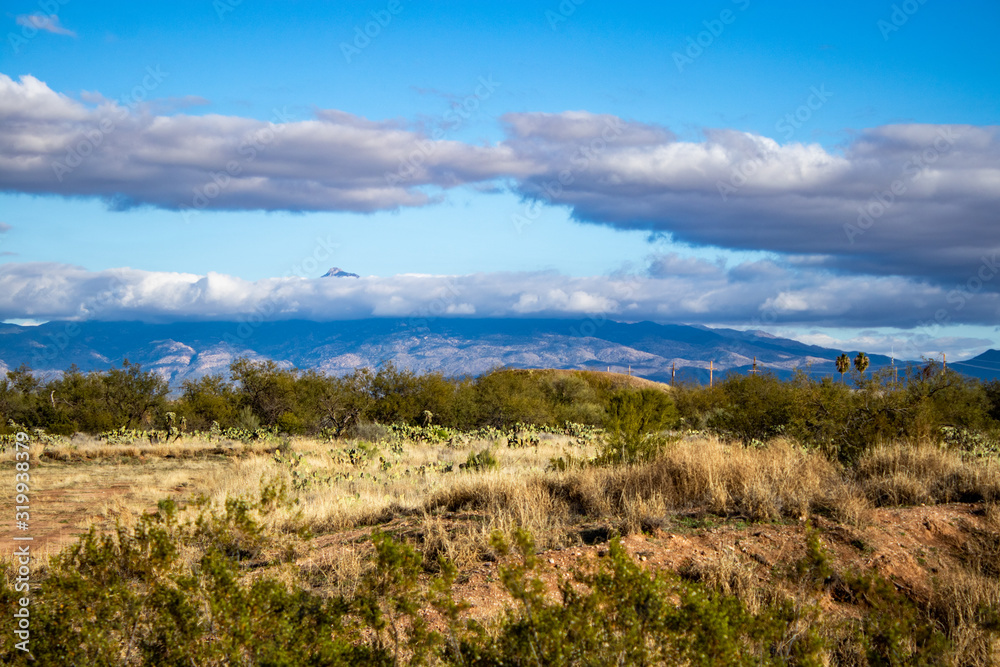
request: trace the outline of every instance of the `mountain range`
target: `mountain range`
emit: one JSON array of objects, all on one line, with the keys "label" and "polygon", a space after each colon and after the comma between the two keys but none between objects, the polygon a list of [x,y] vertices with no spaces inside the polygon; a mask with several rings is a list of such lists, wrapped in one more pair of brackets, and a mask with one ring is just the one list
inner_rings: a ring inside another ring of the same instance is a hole
[{"label": "mountain range", "polygon": [[[497,367],[611,370],[665,382],[689,380],[703,382],[731,373],[750,373],[754,366],[788,378],[797,368],[814,375],[834,375],[834,359],[844,351],[853,358],[857,350],[838,350],[810,345],[761,332],[645,322],[627,323],[594,319],[542,319],[386,318],[331,322],[291,321],[255,322],[181,322],[162,324],[131,322],[49,322],[35,327],[0,323],[0,373],[23,364],[43,373],[60,372],[74,364],[83,371],[104,370],[126,358],[158,373],[174,387],[207,374],[225,373],[231,361],[241,356],[272,359],[284,366],[341,374],[363,366],[376,367],[388,361],[417,372],[438,371],[448,376],[476,375]],[[1000,351],[993,350],[951,367],[983,379],[1000,378]],[[871,354],[871,371],[892,364],[889,357]],[[895,360],[900,368],[908,362]]]}]

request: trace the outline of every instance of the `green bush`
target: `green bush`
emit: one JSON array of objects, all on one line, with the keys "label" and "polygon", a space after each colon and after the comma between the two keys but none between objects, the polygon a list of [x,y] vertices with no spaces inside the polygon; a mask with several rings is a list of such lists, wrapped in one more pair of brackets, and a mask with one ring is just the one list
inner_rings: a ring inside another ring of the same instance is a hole
[{"label": "green bush", "polygon": [[[648,664],[731,665],[772,665],[793,664],[818,665],[822,643],[813,629],[798,636],[788,636],[787,631],[796,614],[790,605],[776,605],[753,616],[734,598],[712,593],[702,585],[683,581],[674,575],[656,575],[643,570],[626,553],[617,540],[611,542],[607,557],[594,572],[579,572],[559,583],[559,600],[551,601],[541,580],[534,574],[537,567],[533,541],[525,532],[515,534],[518,562],[502,567],[499,573],[505,588],[518,605],[508,612],[495,638],[476,637],[461,646],[467,664],[582,665],[644,665]],[[494,535],[494,547],[503,554],[509,548],[502,536]]]},{"label": "green bush", "polygon": [[605,418],[606,446],[599,459],[607,463],[630,463],[653,458],[666,443],[667,439],[661,432],[679,424],[679,415],[673,402],[665,392],[655,389],[621,390],[611,396]]},{"label": "green bush", "polygon": [[709,427],[723,439],[739,441],[745,446],[764,443],[783,432],[791,421],[793,398],[790,386],[768,372],[748,376],[730,375],[721,384],[721,391],[724,398],[722,409],[716,412],[709,421]]},{"label": "green bush", "polygon": [[491,450],[487,448],[482,450],[477,453],[470,452],[464,465],[465,469],[478,472],[493,470],[499,467],[499,463]]}]

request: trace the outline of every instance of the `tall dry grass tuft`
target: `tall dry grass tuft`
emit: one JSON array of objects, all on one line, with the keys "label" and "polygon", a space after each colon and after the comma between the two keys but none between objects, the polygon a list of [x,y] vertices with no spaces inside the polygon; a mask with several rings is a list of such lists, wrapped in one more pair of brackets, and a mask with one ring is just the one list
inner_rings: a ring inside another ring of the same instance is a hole
[{"label": "tall dry grass tuft", "polygon": [[701,440],[678,443],[652,463],[608,471],[605,493],[614,512],[620,512],[631,498],[660,498],[665,509],[677,511],[699,510],[727,516],[738,515],[754,521],[806,517],[815,510],[828,508],[843,494],[841,478],[835,465],[818,453],[779,440],[765,449],[752,449],[728,445],[716,440]]},{"label": "tall dry grass tuft", "polygon": [[878,506],[929,504],[953,502],[995,502],[1000,499],[1000,463],[995,459],[968,459],[959,452],[945,449],[929,444],[897,444],[874,447],[861,456],[853,470],[853,477],[868,498]]},{"label": "tall dry grass tuft", "polygon": [[724,595],[737,597],[751,613],[757,614],[764,605],[774,601],[774,596],[760,586],[755,573],[755,563],[737,553],[733,547],[722,550],[716,557],[687,560],[677,572],[684,579],[701,583]]},{"label": "tall dry grass tuft", "polygon": [[471,477],[436,493],[424,504],[424,511],[429,514],[442,511],[455,512],[470,512],[478,515],[478,528],[468,536],[475,541],[480,554],[488,549],[489,537],[496,529],[508,535],[518,528],[527,530],[536,536],[536,543],[539,548],[548,548],[561,545],[565,542],[570,511],[568,504],[551,493],[544,479],[538,476],[520,477],[495,472]]},{"label": "tall dry grass tuft", "polygon": [[965,568],[944,570],[935,580],[935,588],[929,604],[929,612],[943,627],[953,642],[954,664],[986,667],[1000,664],[1000,636],[987,628],[994,627],[1000,620],[1000,581],[995,577],[989,577]]},{"label": "tall dry grass tuft", "polygon": [[651,462],[624,467],[585,467],[564,472],[515,476],[500,474],[477,476],[438,492],[423,505],[424,512],[447,511],[481,512],[491,526],[505,528],[524,527],[538,536],[564,532],[573,518],[608,519],[625,534],[662,524],[667,516],[678,512],[704,512],[753,520],[804,519],[816,511],[823,511],[846,523],[860,525],[867,521],[871,506],[855,485],[845,482],[838,467],[820,454],[782,441],[762,449],[749,449],[709,439],[677,443]]}]

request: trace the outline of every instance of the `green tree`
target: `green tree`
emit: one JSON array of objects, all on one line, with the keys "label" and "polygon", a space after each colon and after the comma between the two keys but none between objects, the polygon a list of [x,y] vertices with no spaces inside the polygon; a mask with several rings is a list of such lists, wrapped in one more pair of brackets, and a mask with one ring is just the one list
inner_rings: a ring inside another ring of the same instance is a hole
[{"label": "green tree", "polygon": [[790,385],[781,381],[770,372],[746,376],[730,375],[721,385],[726,405],[709,417],[709,427],[724,439],[737,440],[746,446],[764,442],[782,433],[792,417],[792,393]]},{"label": "green tree", "polygon": [[508,369],[499,369],[477,378],[475,382],[475,425],[487,425],[499,428],[509,428],[518,423],[548,424],[552,422],[552,416],[539,384],[533,377],[530,371],[523,371]]},{"label": "green tree", "polygon": [[157,409],[163,406],[168,389],[167,382],[150,371],[143,371],[139,364],[132,364],[126,358],[121,368],[112,368],[100,377],[104,392],[104,401],[115,423],[132,428],[140,426]]},{"label": "green tree", "polygon": [[867,355],[863,352],[859,352],[852,362],[856,370],[863,376],[863,375],[869,366],[869,359]]},{"label": "green tree", "polygon": [[195,380],[185,380],[182,385],[182,393],[177,408],[178,412],[186,418],[191,428],[197,430],[208,430],[214,420],[224,427],[228,427],[234,424],[237,407],[237,395],[233,388],[221,374],[203,376]]},{"label": "green tree", "polygon": [[841,375],[842,383],[844,374],[850,369],[851,365],[850,359],[847,354],[840,354],[835,361],[837,372]]},{"label": "green tree", "polygon": [[230,369],[231,378],[237,383],[238,400],[241,406],[249,406],[258,417],[268,426],[275,426],[284,414],[291,411],[294,406],[296,371],[281,369],[273,360],[255,361],[242,357],[232,362]]},{"label": "green tree", "polygon": [[994,379],[983,384],[983,390],[988,402],[988,407],[987,409],[989,417],[996,422],[1000,422],[1000,380]]}]

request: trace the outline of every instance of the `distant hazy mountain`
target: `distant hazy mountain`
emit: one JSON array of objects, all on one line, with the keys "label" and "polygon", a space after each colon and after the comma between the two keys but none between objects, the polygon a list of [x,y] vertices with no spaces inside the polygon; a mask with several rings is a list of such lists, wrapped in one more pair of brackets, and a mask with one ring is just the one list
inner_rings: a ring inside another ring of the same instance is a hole
[{"label": "distant hazy mountain", "polygon": [[[75,363],[81,370],[104,370],[126,358],[155,370],[177,387],[183,380],[226,371],[232,360],[240,356],[272,359],[287,367],[312,368],[337,375],[361,366],[376,366],[388,360],[417,372],[438,371],[450,376],[478,374],[499,366],[569,368],[618,371],[666,382],[671,380],[671,367],[676,366],[678,380],[708,381],[710,361],[718,378],[729,372],[749,373],[756,356],[758,367],[787,377],[796,369],[827,376],[835,372],[833,360],[841,351],[809,345],[763,333],[680,325],[583,320],[537,319],[371,319],[337,322],[280,321],[259,323],[211,322],[156,324],[125,322],[51,322],[34,328],[0,323],[0,372],[26,363],[36,370],[61,371]],[[991,351],[967,363],[1000,369],[1000,352]],[[870,354],[872,371],[890,364],[890,358]]]},{"label": "distant hazy mountain", "polygon": [[1000,378],[1000,350],[991,349],[981,354],[966,361],[960,362],[949,362],[949,367],[964,374],[986,380],[995,379]]}]

